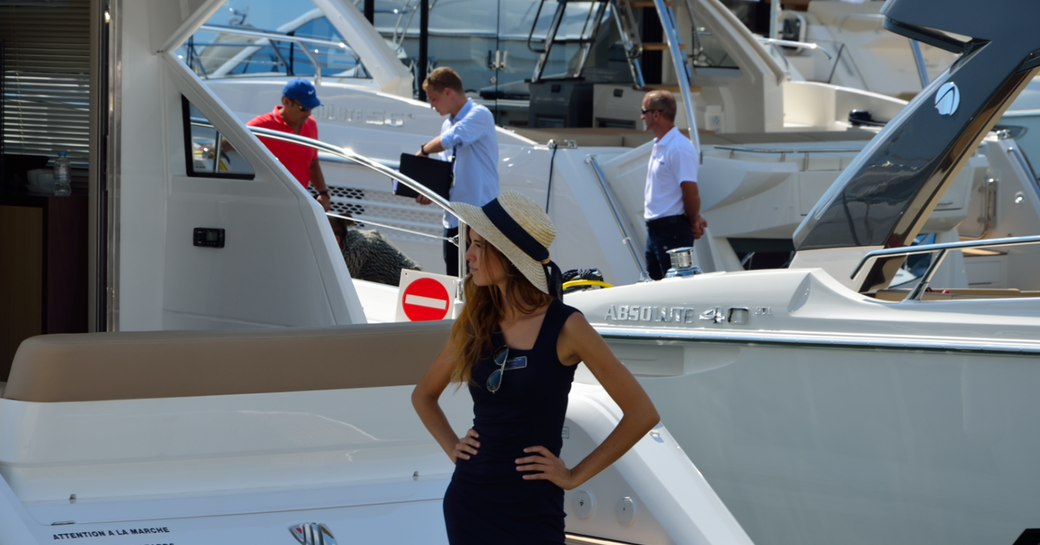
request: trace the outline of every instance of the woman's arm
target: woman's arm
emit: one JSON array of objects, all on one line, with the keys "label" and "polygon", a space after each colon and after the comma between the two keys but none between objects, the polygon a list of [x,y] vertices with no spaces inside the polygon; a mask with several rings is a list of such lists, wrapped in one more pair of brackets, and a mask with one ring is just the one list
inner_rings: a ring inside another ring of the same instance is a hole
[{"label": "woman's arm", "polygon": [[414,389],[412,395],[412,403],[420,419],[454,464],[458,458],[468,460],[472,455],[476,455],[479,445],[476,432],[471,428],[463,438],[457,437],[440,406],[438,401],[441,394],[450,382],[452,368],[454,364],[450,342],[449,342]]},{"label": "woman's arm", "polygon": [[564,363],[583,361],[614,401],[618,404],[623,413],[622,419],[608,437],[587,456],[571,469],[567,469],[563,462],[543,446],[528,447],[525,451],[533,455],[517,459],[517,470],[527,472],[523,478],[549,480],[566,490],[579,486],[615,462],[658,423],[660,418],[651,400],[633,376],[615,356],[605,342],[580,313],[574,313],[566,322],[560,337],[558,351]]}]

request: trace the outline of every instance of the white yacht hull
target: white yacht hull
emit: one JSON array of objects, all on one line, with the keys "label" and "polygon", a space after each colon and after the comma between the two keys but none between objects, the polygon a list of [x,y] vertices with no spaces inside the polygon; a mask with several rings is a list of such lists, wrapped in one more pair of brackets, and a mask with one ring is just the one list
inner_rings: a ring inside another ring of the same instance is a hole
[{"label": "white yacht hull", "polygon": [[[31,407],[0,399],[0,416],[7,422],[23,421],[26,427],[6,426],[6,437],[21,431],[34,441],[7,442],[0,469],[0,542],[24,544],[70,541],[106,544],[182,544],[243,543],[289,545],[294,528],[323,525],[339,543],[447,544],[441,504],[451,473],[451,465],[408,409],[410,387],[353,391],[164,400],[76,403],[60,407]],[[642,543],[750,543],[704,480],[664,428],[659,426],[614,468],[566,497],[568,533]],[[616,421],[609,399],[594,387],[578,385],[572,397],[563,457],[574,462],[606,435]],[[465,429],[469,397],[462,391],[447,402],[456,428]],[[635,515],[628,518],[617,513],[618,506],[626,502]],[[578,501],[592,501],[588,511],[578,508]],[[73,442],[81,448],[64,451]],[[373,411],[376,404],[389,410]]]},{"label": "white yacht hull", "polygon": [[921,544],[1013,543],[1023,530],[1040,525],[1035,487],[1040,477],[1034,454],[1040,446],[1040,437],[1032,432],[1040,418],[1040,408],[1029,402],[1040,380],[1040,326],[1035,298],[889,303],[849,291],[818,269],[709,274],[568,296],[568,302],[581,308],[649,392],[671,432],[756,543]]},{"label": "white yacht hull", "polygon": [[[26,341],[20,349],[0,404],[0,544],[64,542],[133,545],[239,543],[289,545],[294,530],[326,532],[339,543],[446,544],[441,505],[453,466],[413,412],[410,401],[412,387],[447,334],[448,322],[271,331],[123,333],[43,336]],[[658,425],[614,466],[566,496],[567,532],[614,541],[669,544],[747,544],[751,543],[665,428]],[[563,458],[575,464],[608,435],[621,417],[620,411],[598,384],[586,377],[572,389],[564,434]],[[454,428],[465,431],[472,419],[472,403],[465,388],[446,391],[441,403]]]}]

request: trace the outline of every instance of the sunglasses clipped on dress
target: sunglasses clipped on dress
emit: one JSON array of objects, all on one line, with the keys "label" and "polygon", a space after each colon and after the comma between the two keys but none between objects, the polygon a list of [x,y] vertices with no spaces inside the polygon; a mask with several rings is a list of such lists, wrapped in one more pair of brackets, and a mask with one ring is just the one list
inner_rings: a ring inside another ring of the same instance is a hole
[{"label": "sunglasses clipped on dress", "polygon": [[504,377],[504,373],[509,354],[509,346],[501,346],[495,353],[493,359],[494,363],[498,366],[488,377],[486,384],[486,389],[491,393],[496,393],[501,387]]}]

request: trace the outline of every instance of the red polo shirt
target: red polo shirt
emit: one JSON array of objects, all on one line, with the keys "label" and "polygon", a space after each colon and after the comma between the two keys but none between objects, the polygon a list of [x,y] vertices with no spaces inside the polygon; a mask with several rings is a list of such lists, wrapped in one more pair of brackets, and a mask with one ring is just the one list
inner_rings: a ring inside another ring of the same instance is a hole
[{"label": "red polo shirt", "polygon": [[[318,150],[289,142],[279,141],[259,136],[261,140],[297,180],[307,189],[310,184],[310,164],[318,158]],[[247,125],[280,131],[293,134],[294,132],[283,119],[281,113],[282,106],[279,105],[270,113],[259,116],[248,122]],[[316,121],[308,116],[298,135],[313,139],[318,139],[318,130]]]}]

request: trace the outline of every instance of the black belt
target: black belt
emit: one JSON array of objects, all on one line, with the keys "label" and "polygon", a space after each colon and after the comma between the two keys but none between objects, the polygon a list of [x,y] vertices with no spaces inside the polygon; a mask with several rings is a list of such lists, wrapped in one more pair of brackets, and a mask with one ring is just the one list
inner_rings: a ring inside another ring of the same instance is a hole
[{"label": "black belt", "polygon": [[666,216],[645,221],[648,228],[659,228],[668,227],[676,225],[689,225],[688,215],[684,214],[680,214],[680,215]]}]

